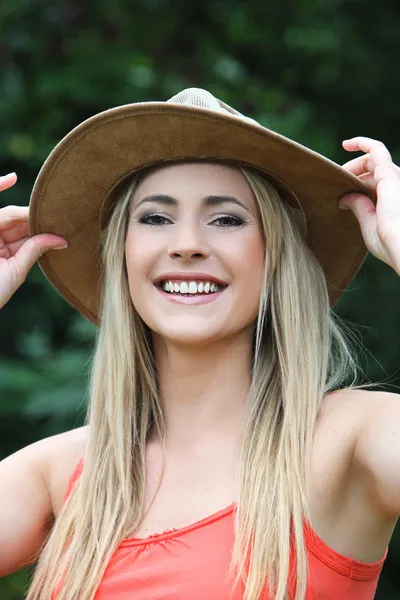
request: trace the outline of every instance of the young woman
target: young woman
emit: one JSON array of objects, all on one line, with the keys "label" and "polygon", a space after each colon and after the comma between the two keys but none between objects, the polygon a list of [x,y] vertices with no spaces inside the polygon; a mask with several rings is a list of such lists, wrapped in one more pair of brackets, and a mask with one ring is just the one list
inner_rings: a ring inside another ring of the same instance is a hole
[{"label": "young woman", "polygon": [[[39,175],[29,207],[7,206],[0,210],[0,306],[4,306],[37,260],[54,287],[79,311],[99,326],[91,379],[89,412],[86,426],[42,440],[10,456],[0,464],[0,573],[4,575],[37,561],[28,600],[147,600],[372,599],[400,508],[400,406],[397,395],[371,391],[355,384],[357,369],[345,330],[330,308],[360,267],[367,249],[400,274],[400,175],[383,143],[362,137],[343,142],[344,149],[364,154],[341,167],[237,113],[203,90],[187,90],[165,103],[134,104],[101,113],[76,128],[53,151]],[[13,173],[0,179],[2,191],[17,182]]]}]

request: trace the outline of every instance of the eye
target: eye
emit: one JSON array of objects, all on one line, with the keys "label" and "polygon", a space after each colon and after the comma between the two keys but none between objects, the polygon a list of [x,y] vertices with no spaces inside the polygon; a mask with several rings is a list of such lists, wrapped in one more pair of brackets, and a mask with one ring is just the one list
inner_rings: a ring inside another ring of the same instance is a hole
[{"label": "eye", "polygon": [[158,226],[170,223],[170,220],[166,217],[162,215],[158,214],[146,214],[139,219],[139,222],[147,225],[154,226]]},{"label": "eye", "polygon": [[243,225],[244,221],[238,217],[231,215],[221,215],[212,221],[213,224],[217,224],[220,227],[237,227]]}]

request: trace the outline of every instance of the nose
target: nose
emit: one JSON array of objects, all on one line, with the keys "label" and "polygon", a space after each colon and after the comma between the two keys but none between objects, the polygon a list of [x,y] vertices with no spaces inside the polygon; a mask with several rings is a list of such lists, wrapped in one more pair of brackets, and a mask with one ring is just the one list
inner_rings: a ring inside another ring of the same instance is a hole
[{"label": "nose", "polygon": [[207,258],[210,253],[210,249],[200,224],[187,222],[185,223],[181,223],[174,228],[174,231],[171,231],[171,237],[169,243],[168,253],[171,258],[180,259],[184,261],[190,261],[194,259]]}]

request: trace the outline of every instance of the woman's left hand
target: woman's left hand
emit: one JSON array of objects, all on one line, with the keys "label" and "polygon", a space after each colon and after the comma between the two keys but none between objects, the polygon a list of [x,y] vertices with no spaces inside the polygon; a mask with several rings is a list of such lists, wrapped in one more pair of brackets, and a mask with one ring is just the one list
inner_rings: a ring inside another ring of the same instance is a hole
[{"label": "woman's left hand", "polygon": [[368,197],[361,193],[353,193],[345,195],[339,202],[339,207],[352,210],[360,225],[362,234],[367,248],[374,256],[394,269],[400,277],[400,168],[393,164],[389,151],[382,142],[365,137],[359,136],[342,142],[344,149],[350,152],[361,151],[365,154],[346,163],[343,167],[358,177],[370,189],[376,200],[376,204]]}]

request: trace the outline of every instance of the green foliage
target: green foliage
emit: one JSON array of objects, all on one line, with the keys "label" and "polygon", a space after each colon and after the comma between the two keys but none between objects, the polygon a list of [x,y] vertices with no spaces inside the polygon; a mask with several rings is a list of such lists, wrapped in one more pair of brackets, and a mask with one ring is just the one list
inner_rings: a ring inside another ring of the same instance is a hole
[{"label": "green foliage", "polygon": [[25,597],[29,586],[30,576],[30,571],[27,569],[12,574],[7,577],[0,579],[0,598],[3,600],[20,600]]},{"label": "green foliage", "polygon": [[[245,114],[339,162],[349,160],[340,145],[342,139],[362,133],[385,141],[395,157],[400,155],[397,127],[400,86],[396,61],[400,48],[398,32],[398,7],[395,0],[384,0],[377,6],[366,0],[286,0],[279,2],[224,0],[197,2],[158,0],[57,0],[1,0],[0,5],[0,173],[16,171],[20,178],[16,187],[1,195],[0,204],[27,205],[35,177],[51,149],[72,127],[101,110],[130,102],[167,99],[185,87],[204,87]],[[38,439],[83,423],[88,374],[96,330],[64,302],[35,267],[22,287],[0,314],[0,454],[6,455]],[[357,325],[367,352],[361,361],[367,377],[373,381],[386,380],[386,388],[396,392],[399,381],[400,281],[394,272],[370,256],[336,309],[338,313]],[[398,597],[396,560],[400,557],[400,542],[396,534],[380,582],[379,600],[390,600]],[[24,570],[0,581],[1,600],[22,599],[29,577]]]}]

